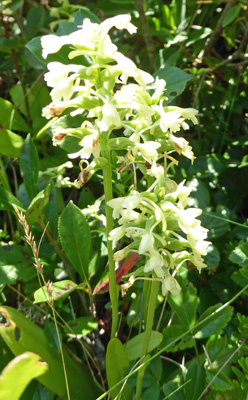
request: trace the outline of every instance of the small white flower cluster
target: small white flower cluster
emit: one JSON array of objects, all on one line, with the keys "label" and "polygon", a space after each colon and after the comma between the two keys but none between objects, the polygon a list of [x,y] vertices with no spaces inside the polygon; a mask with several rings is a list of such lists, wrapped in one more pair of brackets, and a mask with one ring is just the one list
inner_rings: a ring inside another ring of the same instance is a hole
[{"label": "small white flower cluster", "polygon": [[[71,115],[83,114],[85,118],[84,124],[76,129],[57,129],[53,131],[53,141],[55,146],[67,136],[75,136],[80,139],[81,151],[69,155],[70,158],[80,157],[87,160],[93,155],[96,160],[101,156],[101,136],[108,134],[110,149],[127,151],[125,162],[146,166],[146,174],[153,178],[153,183],[145,193],[134,192],[126,197],[111,200],[107,204],[113,208],[113,217],[117,219],[120,226],[110,233],[110,240],[119,241],[124,235],[133,241],[125,248],[115,253],[115,259],[119,261],[125,257],[129,251],[135,251],[146,257],[144,273],[154,273],[162,282],[162,291],[164,295],[169,291],[176,296],[181,288],[174,277],[177,270],[184,261],[189,260],[201,271],[205,265],[202,259],[209,243],[205,241],[208,231],[200,226],[200,221],[195,218],[200,215],[202,210],[187,208],[190,190],[182,183],[178,185],[167,177],[168,168],[177,162],[170,154],[175,152],[188,158],[193,162],[195,158],[191,147],[185,138],[174,136],[180,129],[187,130],[189,126],[186,120],[190,120],[193,124],[197,123],[197,110],[190,108],[185,109],[174,106],[164,106],[166,82],[141,70],[128,58],[119,52],[117,48],[112,42],[108,33],[111,28],[125,29],[131,34],[136,32],[136,28],[130,21],[130,15],[120,15],[106,20],[100,24],[93,23],[88,19],[84,19],[82,27],[77,31],[65,36],[48,35],[41,39],[44,58],[59,51],[65,45],[70,45],[69,59],[85,56],[92,61],[92,65],[88,66],[73,64],[64,65],[58,62],[48,63],[49,72],[45,74],[46,84],[52,88],[51,93],[52,103],[43,109],[43,116],[49,118],[61,115],[67,108],[73,108]],[[123,133],[118,137],[110,138],[111,131],[121,129]],[[117,83],[119,90],[114,90]],[[167,167],[167,160],[172,161]],[[134,83],[129,83],[130,77]]]},{"label": "small white flower cluster", "polygon": [[114,241],[118,241],[125,236],[133,240],[130,245],[115,253],[115,259],[119,261],[125,257],[130,252],[136,251],[141,255],[146,255],[148,260],[144,267],[144,272],[147,273],[153,271],[162,282],[162,292],[164,295],[169,291],[173,294],[178,294],[180,291],[180,287],[174,277],[175,273],[185,261],[189,260],[196,266],[199,271],[206,266],[203,261],[202,256],[207,254],[206,250],[210,242],[205,241],[207,234],[207,229],[201,227],[201,222],[195,218],[201,214],[201,209],[187,208],[190,189],[182,183],[178,185],[171,185],[172,192],[167,184],[167,194],[162,199],[152,193],[134,193],[124,198],[116,198],[108,202],[108,205],[113,208],[113,214],[114,218],[118,218],[119,226],[110,232],[110,239]]}]

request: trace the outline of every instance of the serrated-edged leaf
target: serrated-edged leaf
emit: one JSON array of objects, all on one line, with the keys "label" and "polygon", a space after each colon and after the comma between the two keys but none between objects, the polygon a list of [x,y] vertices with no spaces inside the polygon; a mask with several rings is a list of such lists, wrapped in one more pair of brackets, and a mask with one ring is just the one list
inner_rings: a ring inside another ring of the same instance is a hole
[{"label": "serrated-edged leaf", "polygon": [[[49,343],[43,330],[35,324],[19,311],[11,307],[5,306],[0,306],[0,314],[3,318],[0,327],[0,334],[7,345],[16,357],[26,351],[37,353],[41,357],[42,361],[46,362],[49,366],[47,373],[37,378],[41,383],[54,393],[62,398],[66,398],[67,394],[61,355],[53,347],[49,346]],[[87,400],[95,400],[99,394],[99,390],[96,386],[89,371],[84,367],[80,365],[64,350],[64,356],[69,385],[70,389],[71,399],[80,399],[83,392],[87,394]]]},{"label": "serrated-edged leaf", "polygon": [[0,386],[1,400],[18,400],[32,379],[36,378],[42,375],[46,372],[48,368],[48,364],[44,362],[41,362],[41,357],[34,353],[26,352],[16,357],[5,367],[0,376]]},{"label": "serrated-edged leaf", "polygon": [[248,266],[248,243],[246,242],[241,242],[231,253],[229,257],[229,260],[240,266],[245,267],[243,266]]},{"label": "serrated-edged leaf", "polygon": [[45,207],[49,200],[50,189],[50,185],[48,185],[44,190],[40,191],[34,199],[33,199],[28,208],[25,215],[27,220],[28,224],[32,224],[35,223],[41,219],[42,211],[44,207]]},{"label": "serrated-edged leaf", "polygon": [[[118,338],[114,338],[109,341],[106,354],[106,367],[107,379],[109,388],[111,388],[119,382],[124,376],[124,372],[129,366],[129,361],[127,356],[123,345]],[[112,400],[116,398],[116,397],[120,391],[122,384],[118,386],[110,392],[111,398]],[[125,399],[131,399],[131,393],[132,389],[126,386],[125,387],[123,393]]]},{"label": "serrated-edged leaf", "polygon": [[7,129],[0,129],[0,153],[6,156],[11,156],[9,157],[15,158],[20,156],[22,147],[23,145],[23,141],[22,137]]},{"label": "serrated-edged leaf", "polygon": [[197,339],[202,339],[202,338],[210,336],[214,334],[219,334],[229,321],[231,319],[233,312],[233,307],[229,306],[225,307],[224,309],[217,313],[214,312],[223,305],[220,303],[215,305],[208,308],[201,316],[198,320],[197,323],[198,323],[204,320],[204,319],[212,314],[212,316],[198,328],[196,329],[196,333],[194,337]]},{"label": "serrated-edged leaf", "polygon": [[[142,333],[137,335],[131,339],[127,341],[124,345],[125,350],[129,361],[133,361],[142,356],[143,343],[144,343],[145,336],[145,332]],[[163,339],[163,335],[159,332],[155,331],[152,331],[151,334],[150,340],[147,353],[151,352],[153,350],[159,346]]]},{"label": "serrated-edged leaf", "polygon": [[204,257],[204,261],[209,268],[217,268],[221,260],[220,253],[217,247],[210,244],[207,249],[207,255],[208,256]]},{"label": "serrated-edged leaf", "polygon": [[214,337],[212,336],[208,341],[206,347],[207,352],[210,360],[211,360],[211,362],[215,361],[220,355],[225,348],[226,346],[226,337],[222,338],[223,337]]},{"label": "serrated-edged leaf", "polygon": [[154,76],[164,80],[166,81],[166,85],[164,95],[168,98],[167,103],[170,103],[173,99],[179,95],[184,91],[186,84],[189,80],[193,79],[193,76],[188,74],[176,67],[170,66],[169,67],[165,67],[160,69],[154,73]]},{"label": "serrated-edged leaf", "polygon": [[2,127],[11,130],[15,130],[23,132],[30,132],[31,130],[30,126],[29,126],[13,105],[12,103],[7,100],[0,98],[0,123]]},{"label": "serrated-edged leaf", "polygon": [[237,4],[229,9],[225,15],[223,22],[223,27],[225,27],[233,22],[238,16],[241,10],[241,7]]},{"label": "serrated-edged leaf", "polygon": [[36,148],[33,142],[30,134],[29,133],[23,145],[20,158],[20,170],[28,195],[31,201],[36,195],[37,193],[37,185],[39,168],[39,164],[38,153]]},{"label": "serrated-edged leaf", "polygon": [[205,372],[201,365],[198,364],[197,360],[194,360],[190,365],[187,372],[186,377],[186,381],[190,381],[185,387],[185,392],[186,400],[197,400],[201,394],[204,389],[205,385]]},{"label": "serrated-edged leaf", "polygon": [[165,349],[169,352],[173,349],[168,345],[175,340],[185,332],[186,330],[185,326],[179,325],[172,325],[167,327],[163,330],[163,340],[160,347],[163,348],[166,346],[169,346]]},{"label": "serrated-edged leaf", "polygon": [[232,381],[222,372],[221,372],[217,375],[216,375],[218,372],[217,368],[216,370],[212,369],[213,370],[208,370],[207,373],[206,378],[208,383],[212,382],[211,385],[212,390],[221,391],[231,390],[233,386],[232,383]]},{"label": "serrated-edged leaf", "polygon": [[12,204],[16,205],[20,211],[25,211],[25,210],[21,202],[11,193],[7,190],[5,190],[0,184],[0,210],[2,210],[13,209]]},{"label": "serrated-edged leaf", "polygon": [[194,324],[196,315],[197,299],[197,293],[195,287],[191,283],[187,286],[183,287],[179,295],[175,296],[171,295],[168,296],[168,301],[171,307],[176,313],[181,322],[188,328],[191,328]]},{"label": "serrated-edged leaf", "polygon": [[60,217],[58,227],[61,244],[66,255],[70,260],[72,264],[75,269],[80,275],[84,280],[88,281],[88,270],[90,250],[91,241],[89,224],[79,208],[78,208],[71,200],[63,211]]},{"label": "serrated-edged leaf", "polygon": [[210,211],[209,210],[203,211],[202,215],[200,217],[203,226],[208,228],[208,239],[214,239],[223,236],[229,229],[229,223],[225,220],[225,216],[221,214],[223,213],[219,207],[216,212]]},{"label": "serrated-edged leaf", "polygon": [[[67,322],[67,326],[65,328],[65,332],[72,335],[72,330],[74,334],[79,335],[85,336],[97,328],[99,323],[95,321],[94,321],[93,317],[81,317],[74,319]],[[71,329],[68,328],[70,327]]]},{"label": "serrated-edged leaf", "polygon": [[203,181],[197,178],[194,178],[186,184],[191,188],[191,193],[189,199],[189,206],[204,209],[209,205],[210,201],[210,196],[209,191]]},{"label": "serrated-edged leaf", "polygon": [[[67,296],[76,289],[78,285],[75,283],[69,280],[62,280],[64,281],[53,282],[52,285],[53,290],[52,291],[52,298],[54,301],[57,300],[64,298]],[[44,286],[35,291],[34,296],[34,303],[37,303],[46,302],[49,297],[48,296],[47,288]]]}]

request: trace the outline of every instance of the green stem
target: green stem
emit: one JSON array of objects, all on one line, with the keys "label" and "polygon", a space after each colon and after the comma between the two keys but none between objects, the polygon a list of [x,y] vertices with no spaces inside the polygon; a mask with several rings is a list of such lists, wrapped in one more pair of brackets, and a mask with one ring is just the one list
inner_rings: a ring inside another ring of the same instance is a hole
[{"label": "green stem", "polygon": [[110,298],[112,306],[112,319],[111,334],[111,338],[115,337],[118,325],[118,293],[116,281],[115,265],[113,255],[112,241],[108,239],[110,231],[113,229],[113,224],[112,209],[108,206],[107,202],[113,198],[112,178],[111,159],[110,151],[108,145],[108,132],[102,132],[100,141],[101,149],[101,155],[108,161],[107,165],[103,170],[103,179],[105,199],[106,217],[106,228],[107,248],[108,252],[109,274],[109,288]]},{"label": "green stem", "polygon": [[[149,296],[149,301],[147,313],[146,324],[144,341],[142,351],[142,356],[148,355],[147,354],[148,350],[151,336],[154,319],[154,316],[156,307],[157,297],[160,285],[160,282],[152,280],[151,290]],[[142,392],[142,384],[144,372],[144,369],[140,369],[138,373],[137,379],[136,392],[136,400],[139,400],[141,396]]]}]

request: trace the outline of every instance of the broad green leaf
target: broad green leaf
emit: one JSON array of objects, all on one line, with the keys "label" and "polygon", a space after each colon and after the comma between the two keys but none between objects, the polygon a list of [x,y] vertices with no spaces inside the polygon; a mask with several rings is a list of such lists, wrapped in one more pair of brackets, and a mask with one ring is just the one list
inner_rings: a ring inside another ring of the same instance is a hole
[{"label": "broad green leaf", "polygon": [[246,242],[240,242],[236,248],[232,251],[228,259],[238,265],[243,267],[248,266],[248,243]]},{"label": "broad green leaf", "polygon": [[65,330],[65,332],[69,334],[75,333],[76,335],[80,335],[85,336],[87,335],[98,327],[98,322],[94,321],[93,317],[80,317],[75,319],[74,319],[67,322],[67,325],[72,329],[69,329],[66,325]]},{"label": "broad green leaf", "polygon": [[204,257],[204,261],[208,267],[209,268],[217,268],[221,260],[220,253],[217,247],[210,244],[207,249],[207,256]]},{"label": "broad green leaf", "polygon": [[195,330],[196,334],[193,336],[197,339],[202,339],[202,338],[210,336],[214,334],[216,335],[219,334],[229,321],[231,318],[233,313],[233,309],[231,306],[227,306],[226,308],[219,312],[215,314],[215,312],[222,304],[221,305],[220,303],[215,305],[208,308],[201,316],[198,320],[197,323],[198,323],[206,318],[207,316],[212,315],[210,319],[203,323],[200,327]]},{"label": "broad green leaf", "polygon": [[[121,380],[124,376],[124,372],[129,366],[129,361],[127,356],[123,345],[118,338],[114,338],[109,341],[107,348],[106,357],[106,367],[107,379],[109,388],[111,388]],[[132,389],[127,386],[125,386],[123,393],[124,398],[132,400]],[[121,384],[111,391],[110,395],[112,400],[114,400],[120,391],[122,384]]]},{"label": "broad green leaf", "polygon": [[30,127],[15,108],[12,103],[7,100],[0,98],[0,125],[4,128],[11,130],[16,130],[22,132],[30,132]]},{"label": "broad green leaf", "polygon": [[37,378],[47,372],[48,364],[40,361],[40,356],[34,353],[26,352],[14,358],[5,368],[2,372],[0,376],[0,386],[1,400],[18,400],[32,379]]},{"label": "broad green leaf", "polygon": [[17,108],[27,117],[27,112],[25,104],[25,97],[28,102],[29,108],[29,112],[32,117],[32,128],[35,133],[41,129],[47,124],[52,121],[48,122],[42,115],[42,108],[51,102],[51,97],[50,99],[49,91],[47,87],[38,82],[33,84],[26,95],[23,91],[21,85],[14,85],[10,90],[10,94],[12,101]]},{"label": "broad green leaf", "polygon": [[45,17],[46,11],[45,13],[45,8],[41,6],[31,7],[27,15],[27,23],[25,27],[25,30],[27,33],[28,40],[29,39],[35,36],[43,25],[45,21]]},{"label": "broad green leaf", "polygon": [[206,186],[202,180],[197,178],[193,178],[192,180],[187,182],[187,186],[191,187],[191,191],[189,199],[189,205],[190,207],[194,207],[204,209],[208,206],[209,206],[210,200],[210,196],[208,188]]},{"label": "broad green leaf", "polygon": [[23,145],[23,141],[22,137],[7,129],[0,129],[0,153],[6,156],[11,156],[9,157],[15,158],[20,156],[22,147]]},{"label": "broad green leaf", "polygon": [[[142,353],[143,345],[145,337],[145,332],[142,333],[137,335],[131,339],[127,341],[124,345],[125,350],[129,361],[132,361],[137,359],[138,358],[142,357]],[[147,354],[159,346],[163,339],[163,335],[159,332],[155,331],[152,331]]]},{"label": "broad green leaf", "polygon": [[159,400],[160,396],[160,385],[158,381],[151,386],[148,387],[142,394],[141,400]]},{"label": "broad green leaf", "polygon": [[91,241],[89,224],[79,208],[70,201],[66,207],[63,211],[60,217],[58,226],[60,239],[63,249],[70,260],[72,264],[75,269],[80,275],[84,280],[88,281],[88,269]]},{"label": "broad green leaf", "polygon": [[[52,286],[53,288],[52,294],[52,298],[55,302],[55,300],[64,299],[72,292],[76,289],[78,285],[75,283],[69,280],[62,280],[64,281],[53,282]],[[48,298],[48,295],[47,288],[44,286],[35,291],[34,296],[34,303],[37,303],[46,302]]]},{"label": "broad green leaf", "polygon": [[18,270],[16,266],[12,265],[7,265],[3,264],[0,260],[0,280],[1,284],[14,284],[17,282],[18,278]]},{"label": "broad green leaf", "polygon": [[195,359],[190,365],[187,372],[186,377],[186,381],[190,381],[185,387],[185,395],[187,400],[197,400],[201,394],[204,389],[205,385],[205,372],[202,366],[198,364],[197,360]]},{"label": "broad green leaf", "polygon": [[223,27],[225,27],[233,22],[238,16],[241,10],[241,7],[237,4],[229,9],[226,14],[223,21]]},{"label": "broad green leaf", "polygon": [[224,391],[231,390],[233,386],[232,383],[232,381],[222,372],[220,372],[216,377],[216,374],[220,371],[218,370],[212,369],[207,371],[206,379],[209,384],[212,380],[214,378],[213,382],[211,383],[211,387],[213,390],[220,391]]},{"label": "broad green leaf", "polygon": [[28,195],[31,201],[36,195],[37,193],[37,185],[39,168],[39,164],[38,153],[36,148],[33,142],[30,134],[28,134],[23,146],[20,158],[20,169],[21,173]]},{"label": "broad green leaf", "polygon": [[163,79],[166,81],[166,85],[164,94],[168,99],[167,103],[169,103],[180,94],[184,91],[186,84],[189,80],[193,79],[193,76],[188,74],[176,67],[171,66],[169,67],[165,67],[160,69],[154,73],[154,77],[160,77],[158,78]]},{"label": "broad green leaf", "polygon": [[41,218],[43,208],[45,207],[49,200],[50,189],[50,185],[48,185],[44,190],[40,191],[34,199],[33,199],[28,208],[25,215],[27,220],[28,224],[32,224],[42,219],[42,216]]},{"label": "broad green leaf", "polygon": [[226,337],[214,337],[212,336],[208,341],[206,347],[207,352],[211,361],[212,362],[216,360],[220,355],[222,353],[226,346],[226,341],[227,343]]},{"label": "broad green leaf", "polygon": [[225,220],[225,209],[221,210],[223,209],[217,205],[216,212],[214,212],[208,209],[204,211],[200,218],[202,222],[202,225],[208,229],[209,230],[208,235],[208,239],[213,239],[218,238],[224,235],[228,232],[230,227],[229,223]]},{"label": "broad green leaf", "polygon": [[[49,367],[47,373],[42,376],[38,377],[39,381],[50,390],[62,398],[67,397],[66,392],[66,388],[62,363],[60,354],[52,347],[50,347],[45,334],[41,328],[36,325],[19,311],[11,307],[5,306],[0,306],[0,313],[3,318],[0,327],[0,334],[14,355],[17,356],[27,351],[33,352],[37,354],[41,357],[42,361],[47,363]],[[89,371],[85,368],[81,366],[64,350],[64,355],[69,384],[72,400],[76,400],[81,398],[82,393],[87,393],[87,400],[95,400],[99,394],[99,390],[96,386]]]},{"label": "broad green leaf", "polygon": [[168,296],[168,301],[171,307],[175,312],[182,323],[184,325],[188,328],[193,327],[195,320],[196,315],[197,299],[197,294],[196,290],[191,283],[186,287],[185,285],[182,289],[179,295],[175,296],[171,295]]},{"label": "broad green leaf", "polygon": [[[168,345],[175,340],[184,333],[186,329],[184,326],[178,325],[172,325],[168,327],[166,327],[163,331],[163,340],[160,347],[163,348]],[[169,348],[168,346],[167,350],[168,352],[173,350],[172,349],[171,347]]]},{"label": "broad green leaf", "polygon": [[[71,61],[68,57],[69,53],[71,52],[71,48],[68,46],[64,46],[55,54],[49,54],[45,60],[42,56],[41,48],[42,50],[41,41],[41,37],[35,37],[28,42],[25,47],[44,65],[46,65],[51,62],[55,62],[54,61],[62,63],[66,65],[71,63]],[[82,56],[83,57],[78,57],[74,58],[73,63],[76,64],[82,65],[89,66],[89,63],[87,58]]]},{"label": "broad green leaf", "polygon": [[6,190],[0,185],[0,210],[6,210],[11,209],[13,210],[12,204],[16,205],[20,211],[25,211],[22,204],[13,194]]}]

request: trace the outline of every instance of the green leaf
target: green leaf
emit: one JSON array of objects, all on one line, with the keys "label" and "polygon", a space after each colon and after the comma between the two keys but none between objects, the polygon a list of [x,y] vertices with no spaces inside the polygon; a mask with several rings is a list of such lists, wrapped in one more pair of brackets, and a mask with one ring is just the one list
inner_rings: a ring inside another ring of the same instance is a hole
[{"label": "green leaf", "polygon": [[[71,48],[68,46],[64,46],[55,54],[49,54],[45,60],[42,56],[41,48],[42,50],[41,41],[41,37],[35,37],[28,42],[25,47],[44,65],[46,65],[51,62],[55,62],[54,61],[62,63],[66,65],[71,63],[71,61],[68,57],[69,53],[71,52]],[[81,56],[83,57],[78,57],[74,58],[73,63],[76,64],[89,66],[89,61],[88,63],[86,57]]]},{"label": "green leaf", "polygon": [[32,379],[36,378],[42,375],[46,372],[48,368],[48,364],[40,361],[40,356],[34,353],[26,352],[14,358],[4,369],[1,374],[0,379],[0,386],[1,400],[18,400],[21,396],[23,392],[28,385]]},{"label": "green leaf", "polygon": [[[109,388],[111,388],[121,380],[124,376],[124,372],[129,366],[129,361],[127,356],[123,345],[118,338],[115,338],[110,340],[107,347],[106,358],[106,367],[107,379]],[[110,395],[112,400],[114,400],[118,395],[123,384],[121,384],[111,391]],[[127,386],[125,386],[123,393],[124,398],[131,399],[132,397],[131,395],[132,389]]]},{"label": "green leaf", "polygon": [[18,270],[16,266],[12,265],[3,265],[2,261],[1,263],[0,261],[0,280],[1,284],[14,284],[17,282],[18,278]]},{"label": "green leaf", "polygon": [[[52,287],[53,287],[52,294],[52,298],[55,302],[55,300],[64,299],[72,292],[76,289],[78,285],[75,283],[69,280],[65,280],[57,282],[53,282]],[[35,291],[34,295],[34,299],[35,299],[34,303],[37,303],[46,302],[48,298],[48,295],[47,288],[44,286]]]},{"label": "green leaf", "polygon": [[207,352],[211,361],[212,362],[216,360],[221,354],[225,348],[226,346],[226,341],[227,343],[226,337],[222,338],[218,337],[214,337],[212,336],[208,341],[206,346]]},{"label": "green leaf", "polygon": [[209,191],[203,181],[197,178],[193,178],[190,182],[189,180],[187,184],[191,189],[191,191],[189,199],[189,205],[190,207],[194,207],[204,209],[208,206],[209,206],[210,200],[210,196]]},{"label": "green leaf", "polygon": [[[168,345],[184,333],[186,329],[184,326],[180,325],[173,325],[166,327],[163,331],[163,340],[161,344],[161,348],[163,348]],[[172,351],[172,349],[173,348],[169,347],[167,349],[168,352]]]},{"label": "green leaf", "polygon": [[226,221],[225,220],[225,209],[221,210],[223,209],[217,205],[216,212],[209,210],[204,211],[200,218],[203,226],[208,228],[209,232],[208,233],[208,239],[215,239],[220,237],[226,234],[230,227],[228,222]]},{"label": "green leaf", "polygon": [[35,133],[41,129],[47,124],[52,121],[48,122],[42,115],[42,108],[51,102],[51,97],[50,99],[49,91],[47,87],[38,82],[37,82],[29,89],[27,94],[24,94],[23,90],[21,85],[14,85],[10,90],[10,94],[12,101],[19,110],[27,117],[27,112],[24,99],[28,101],[29,108],[29,112],[32,117],[32,128]]},{"label": "green leaf", "polygon": [[[173,400],[185,400],[184,391],[180,386],[184,386],[177,383],[171,381],[166,383],[163,386],[163,392],[166,396],[164,400],[166,399]],[[190,382],[186,383],[189,384],[189,383]],[[175,394],[172,394],[173,393]]]},{"label": "green leaf", "polygon": [[176,313],[181,322],[188,328],[193,327],[195,320],[196,315],[197,299],[197,294],[196,290],[191,283],[187,286],[183,287],[179,295],[175,296],[169,294],[168,301],[171,307]]},{"label": "green leaf", "polygon": [[30,132],[31,128],[30,127],[18,112],[15,108],[12,103],[7,100],[0,98],[0,123],[2,127],[11,130],[15,130],[23,132]]},{"label": "green leaf", "polygon": [[194,31],[191,31],[188,36],[188,40],[186,43],[186,47],[188,47],[200,40],[204,39],[209,36],[212,32],[212,30],[208,27],[204,27],[199,29],[198,29]]},{"label": "green leaf", "polygon": [[50,185],[48,185],[44,190],[40,191],[34,199],[33,199],[28,208],[25,215],[27,220],[28,224],[32,224],[42,220],[42,211],[44,207],[45,207],[49,200],[50,189]]},{"label": "green leaf", "polygon": [[6,156],[11,156],[9,157],[15,158],[20,156],[22,147],[23,145],[23,141],[22,137],[7,129],[0,129],[0,153]]},{"label": "green leaf", "polygon": [[243,267],[248,266],[248,243],[246,242],[240,242],[236,248],[232,251],[228,259],[238,265]]},{"label": "green leaf", "polygon": [[204,261],[208,267],[209,268],[217,268],[221,260],[220,253],[217,247],[216,247],[211,244],[210,244],[207,249],[207,255],[208,256],[204,257]]},{"label": "green leaf", "polygon": [[36,148],[33,142],[30,134],[28,134],[23,146],[20,158],[20,169],[21,173],[28,195],[31,201],[36,195],[37,193],[37,185],[39,168],[39,164],[38,153]]},{"label": "green leaf", "polygon": [[94,321],[93,317],[81,317],[74,319],[67,322],[67,324],[71,329],[71,330],[66,326],[65,328],[65,332],[69,334],[73,334],[72,333],[71,331],[72,330],[76,335],[80,335],[85,336],[97,328],[99,323],[95,321]]},{"label": "green leaf", "polygon": [[[137,359],[138,358],[142,357],[142,353],[143,345],[145,337],[145,332],[142,333],[137,335],[131,339],[127,341],[124,345],[125,350],[129,361],[132,361]],[[152,331],[148,349],[147,353],[151,352],[153,350],[159,346],[162,341],[163,337],[161,333],[156,331]]]},{"label": "green leaf", "polygon": [[188,74],[176,67],[170,66],[172,67],[165,67],[160,69],[154,73],[154,77],[160,77],[158,78],[163,79],[166,81],[166,85],[164,94],[168,99],[167,103],[169,103],[180,94],[184,91],[186,84],[189,80],[193,79],[193,76]]},{"label": "green leaf", "polygon": [[[12,352],[17,356],[27,351],[36,353],[41,357],[42,361],[47,362],[49,367],[47,373],[39,377],[38,380],[51,391],[62,398],[67,398],[67,395],[61,356],[54,348],[50,346],[43,329],[37,326],[19,311],[11,307],[5,306],[0,306],[0,314],[2,317],[2,322],[0,325],[0,334]],[[99,396],[99,391],[94,382],[89,371],[85,367],[81,366],[64,350],[64,355],[66,368],[71,395],[71,399],[80,399],[83,393],[87,393],[87,400],[94,400]]]},{"label": "green leaf", "polygon": [[25,211],[22,204],[13,194],[6,190],[0,185],[0,210],[4,210],[13,209],[12,204],[16,205],[20,211]]},{"label": "green leaf", "polygon": [[32,7],[29,11],[27,15],[27,22],[25,28],[27,35],[28,39],[32,38],[33,37],[37,34],[44,23],[45,17],[46,11],[45,13],[45,8],[41,6],[35,6],[37,7]]},{"label": "green leaf", "polygon": [[220,303],[215,305],[208,308],[201,316],[198,320],[197,323],[198,323],[203,320],[208,316],[212,314],[211,318],[205,322],[198,328],[196,329],[196,333],[194,337],[197,339],[202,339],[202,338],[210,336],[214,334],[216,335],[219,334],[229,321],[231,319],[233,312],[233,308],[230,306],[228,306],[224,309],[216,314],[215,315],[215,311],[223,305]]},{"label": "green leaf", "polygon": [[141,400],[159,400],[160,396],[160,384],[157,382],[150,386],[142,393],[142,395]]},{"label": "green leaf", "polygon": [[232,383],[232,381],[222,372],[219,373],[217,377],[216,374],[218,373],[218,369],[212,369],[207,371],[207,382],[210,383],[214,377],[213,383],[212,381],[211,386],[212,390],[221,391],[231,390],[233,386]]},{"label": "green leaf", "polygon": [[229,9],[226,14],[223,21],[223,27],[225,27],[233,22],[238,16],[241,10],[241,7],[237,4]]},{"label": "green leaf", "polygon": [[199,365],[196,359],[190,364],[190,365],[188,369],[186,377],[186,381],[191,381],[186,385],[185,390],[186,400],[197,400],[201,394],[204,389],[205,385],[205,372],[201,365]]},{"label": "green leaf", "polygon": [[72,264],[75,269],[80,275],[84,280],[88,281],[88,270],[91,241],[89,224],[79,208],[70,201],[66,207],[63,211],[60,217],[58,226],[60,239],[63,249],[70,260]]}]

